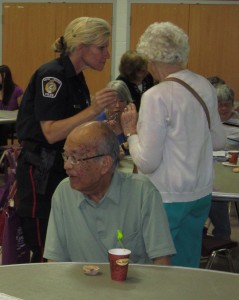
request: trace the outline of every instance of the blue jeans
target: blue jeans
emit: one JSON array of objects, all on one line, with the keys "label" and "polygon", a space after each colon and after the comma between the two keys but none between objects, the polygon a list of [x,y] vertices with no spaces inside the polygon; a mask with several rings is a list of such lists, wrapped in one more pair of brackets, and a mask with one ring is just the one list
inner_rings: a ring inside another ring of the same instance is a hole
[{"label": "blue jeans", "polygon": [[209,217],[214,227],[212,233],[215,237],[219,239],[228,240],[230,239],[231,229],[229,215],[228,206],[228,202],[218,201],[212,201],[211,208],[209,213]]}]

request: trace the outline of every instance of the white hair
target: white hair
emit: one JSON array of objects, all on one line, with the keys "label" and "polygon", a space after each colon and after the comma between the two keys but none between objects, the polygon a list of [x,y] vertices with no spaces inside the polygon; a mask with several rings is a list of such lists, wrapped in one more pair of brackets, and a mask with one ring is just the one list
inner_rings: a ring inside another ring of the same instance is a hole
[{"label": "white hair", "polygon": [[151,24],[141,36],[137,46],[137,52],[143,55],[149,60],[157,62],[161,62],[171,64],[175,64],[183,66],[187,65],[189,51],[188,36],[182,29],[175,25],[169,22],[162,22],[160,23],[156,22]]},{"label": "white hair", "polygon": [[114,89],[117,93],[117,97],[118,96],[120,100],[124,102],[124,101],[128,104],[132,102],[133,102],[130,92],[128,88],[128,87],[124,81],[118,80],[112,80],[114,81],[110,81],[107,85],[107,87]]},{"label": "white hair", "polygon": [[231,102],[233,105],[234,99],[234,91],[226,84],[220,84],[215,87],[216,88],[217,96],[219,102]]}]

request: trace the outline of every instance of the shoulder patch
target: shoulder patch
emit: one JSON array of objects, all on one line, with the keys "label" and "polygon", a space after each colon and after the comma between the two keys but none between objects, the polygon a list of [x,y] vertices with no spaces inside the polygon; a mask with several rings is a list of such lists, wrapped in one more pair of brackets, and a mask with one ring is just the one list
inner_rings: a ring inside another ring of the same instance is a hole
[{"label": "shoulder patch", "polygon": [[62,85],[62,82],[58,79],[54,77],[44,77],[42,80],[42,93],[44,97],[53,98],[55,98],[60,89]]}]

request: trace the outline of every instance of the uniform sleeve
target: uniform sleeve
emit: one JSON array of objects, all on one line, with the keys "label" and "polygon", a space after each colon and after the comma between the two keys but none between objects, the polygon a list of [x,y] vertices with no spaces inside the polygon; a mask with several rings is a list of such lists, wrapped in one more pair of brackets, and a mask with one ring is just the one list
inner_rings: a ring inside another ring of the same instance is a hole
[{"label": "uniform sleeve", "polygon": [[56,120],[64,118],[67,101],[67,86],[65,77],[63,72],[59,72],[50,70],[43,71],[38,71],[36,78],[35,85],[35,100],[34,98],[35,106],[35,116],[38,121],[49,120]]}]

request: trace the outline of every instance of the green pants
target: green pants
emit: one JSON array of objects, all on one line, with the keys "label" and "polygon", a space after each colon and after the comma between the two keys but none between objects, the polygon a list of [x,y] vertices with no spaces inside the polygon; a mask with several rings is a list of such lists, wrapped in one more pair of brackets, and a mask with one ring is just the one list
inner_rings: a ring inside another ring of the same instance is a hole
[{"label": "green pants", "polygon": [[176,266],[193,267],[197,268],[200,264],[201,251],[202,235],[203,227],[208,216],[211,204],[211,194],[198,200],[190,202],[168,203],[164,203],[164,205],[168,218],[171,233],[177,253],[172,256],[172,265]]}]

